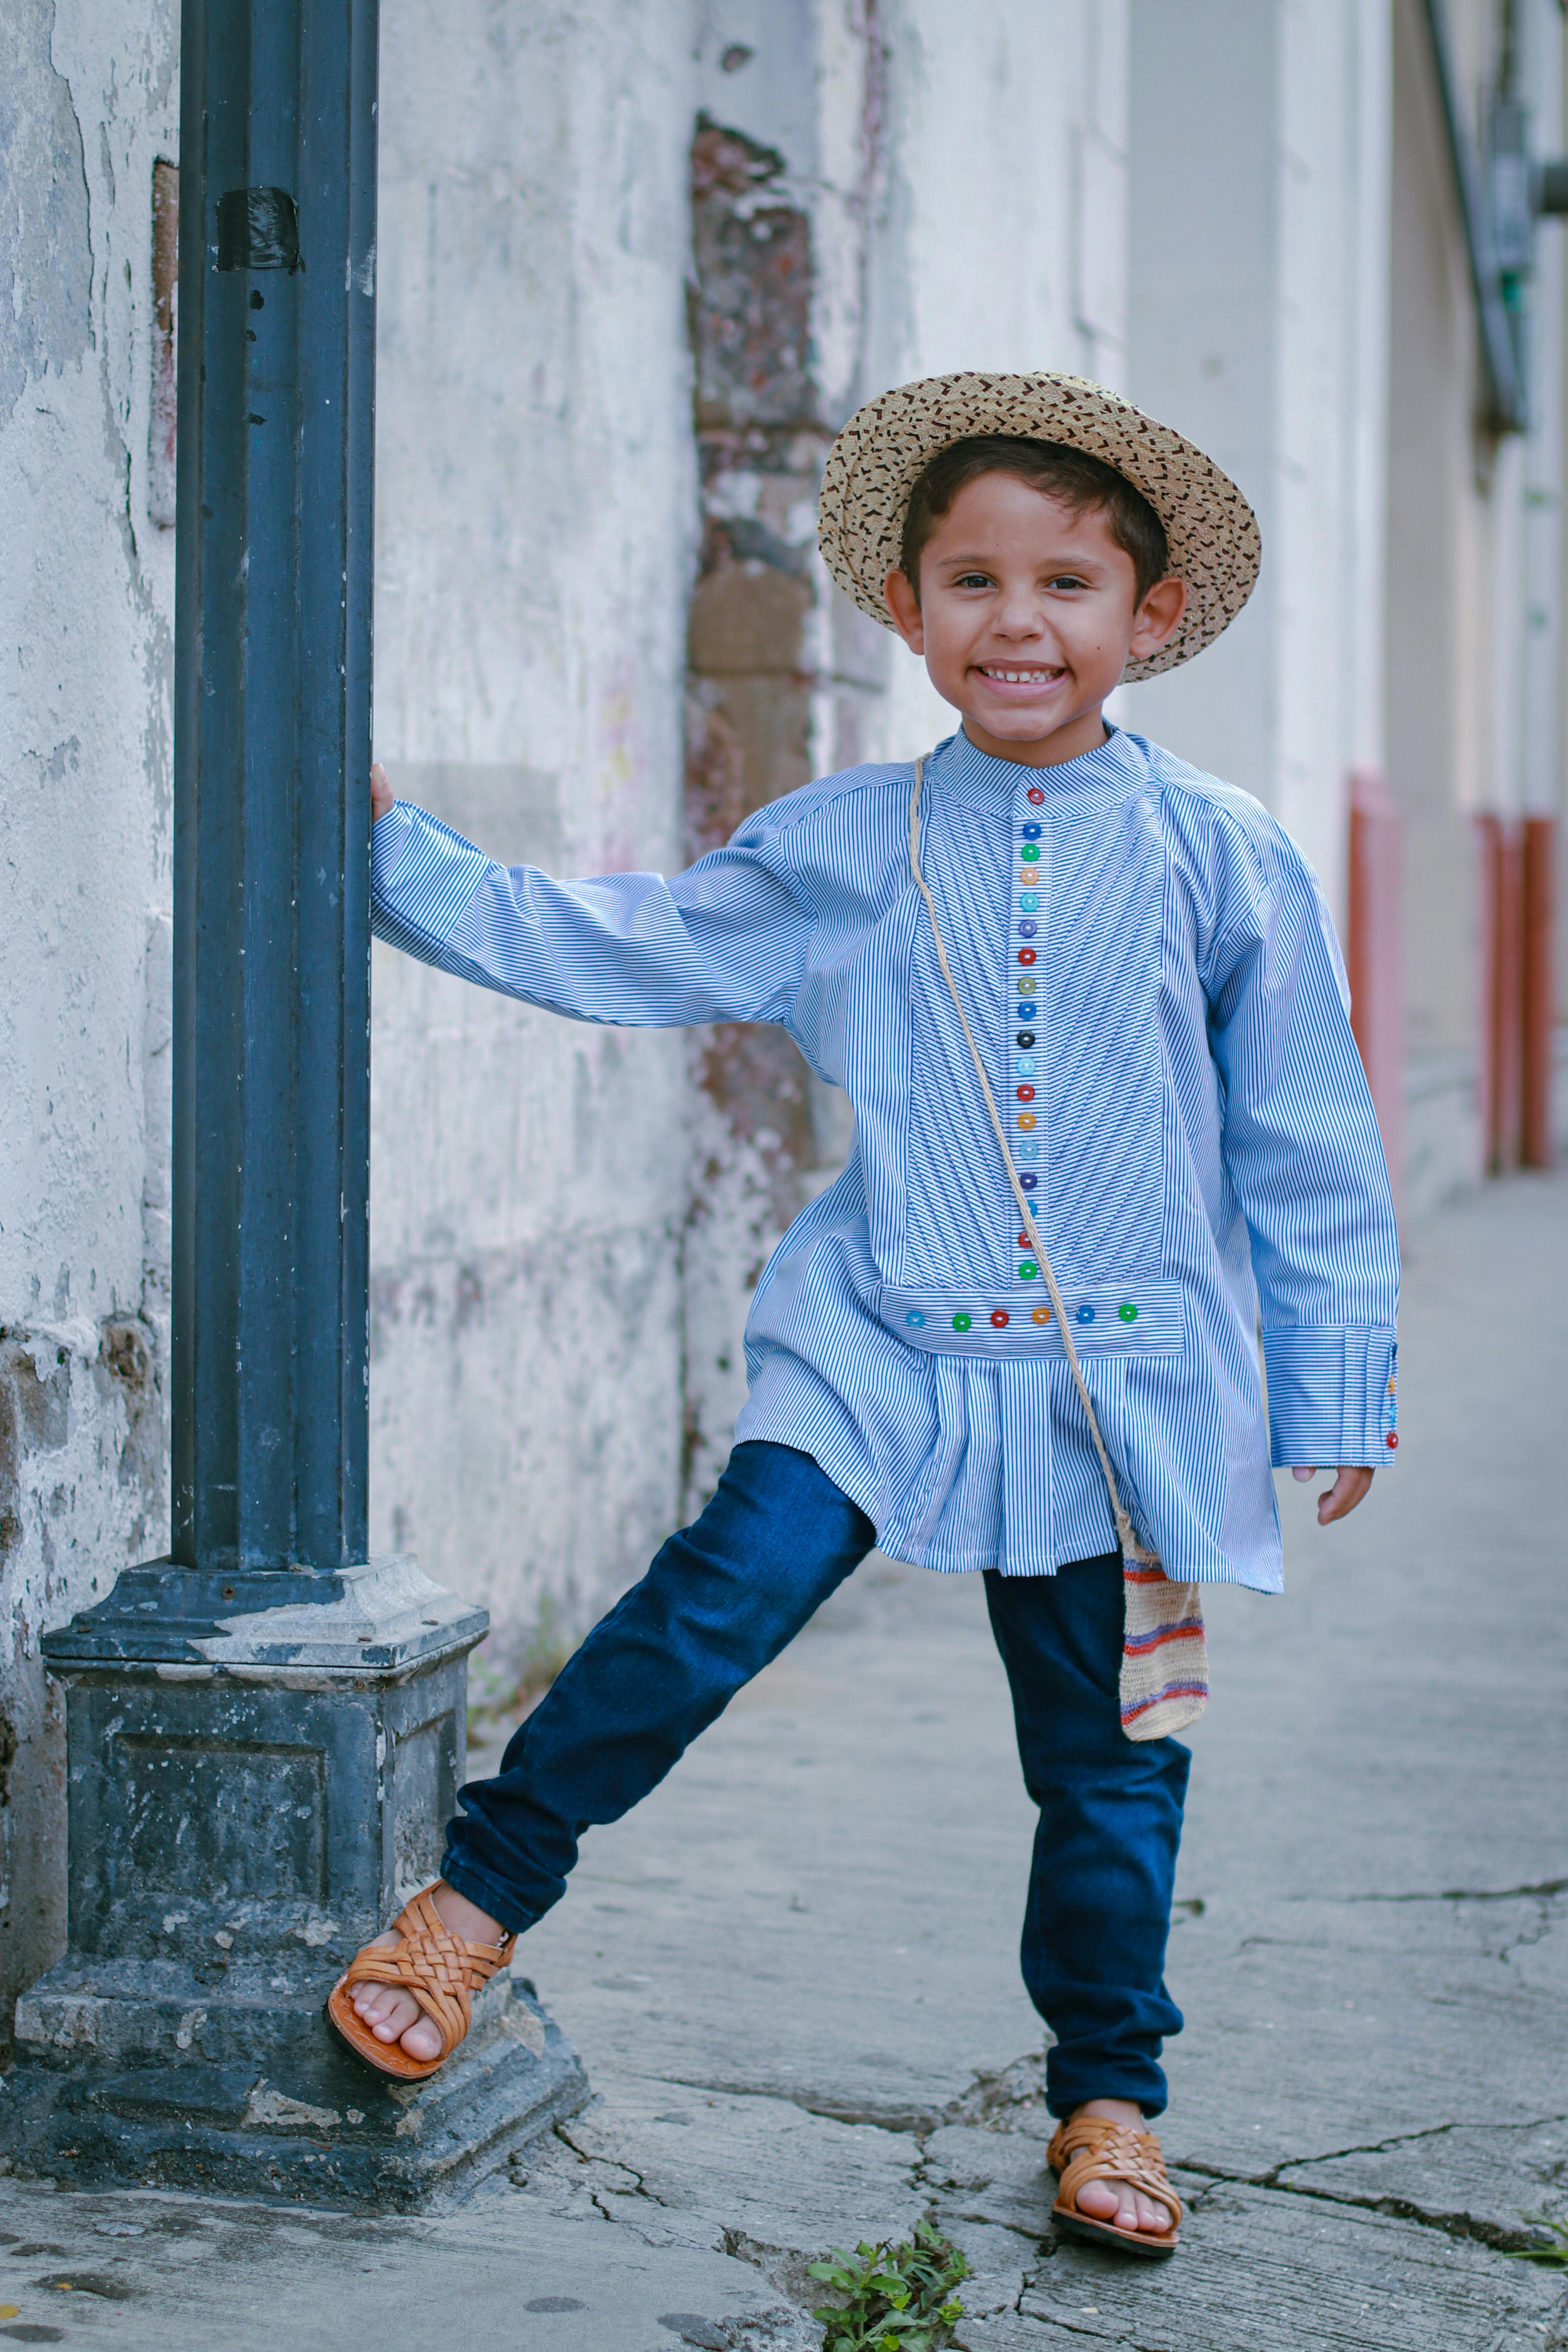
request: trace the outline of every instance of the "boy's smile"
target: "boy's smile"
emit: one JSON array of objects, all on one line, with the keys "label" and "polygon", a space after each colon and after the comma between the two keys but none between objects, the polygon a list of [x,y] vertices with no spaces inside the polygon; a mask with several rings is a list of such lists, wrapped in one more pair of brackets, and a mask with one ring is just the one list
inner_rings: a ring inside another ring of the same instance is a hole
[{"label": "boy's smile", "polygon": [[1115,541],[1104,510],[1073,509],[1014,475],[997,470],[967,483],[938,522],[921,556],[919,597],[900,570],[889,573],[885,595],[895,623],[911,650],[923,655],[937,691],[962,712],[970,740],[994,757],[1045,766],[1074,758],[1106,740],[1100,708],[1131,658],[1152,653],[1173,634],[1186,604],[1185,584],[1173,576],[1156,583],[1140,603],[1133,559]]}]

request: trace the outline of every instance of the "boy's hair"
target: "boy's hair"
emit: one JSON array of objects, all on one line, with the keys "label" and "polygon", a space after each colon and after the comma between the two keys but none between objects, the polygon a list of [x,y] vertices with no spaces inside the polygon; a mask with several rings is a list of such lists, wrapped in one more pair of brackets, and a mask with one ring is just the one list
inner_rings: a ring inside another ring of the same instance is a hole
[{"label": "boy's hair", "polygon": [[1165,529],[1149,501],[1119,470],[1070,445],[1025,437],[986,434],[961,439],[931,457],[913,485],[906,509],[900,546],[900,567],[918,600],[920,562],[925,545],[963,487],[991,472],[1007,472],[1067,506],[1076,517],[1089,511],[1104,512],[1112,540],[1133,561],[1137,604],[1171,569]]}]

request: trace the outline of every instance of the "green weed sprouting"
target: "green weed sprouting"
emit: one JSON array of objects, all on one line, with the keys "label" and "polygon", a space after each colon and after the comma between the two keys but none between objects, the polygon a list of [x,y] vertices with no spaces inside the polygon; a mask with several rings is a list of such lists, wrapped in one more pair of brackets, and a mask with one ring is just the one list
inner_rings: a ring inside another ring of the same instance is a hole
[{"label": "green weed sprouting", "polygon": [[1550,2232],[1550,2242],[1523,2248],[1505,2249],[1512,2257],[1548,2266],[1568,2269],[1568,2221],[1554,2220],[1539,2213],[1526,2213],[1521,2217],[1532,2226]]},{"label": "green weed sprouting", "polygon": [[813,2315],[825,2326],[823,2352],[937,2352],[964,2311],[951,2291],[969,2273],[964,2257],[929,2222],[917,2223],[912,2242],[860,2242],[856,2250],[858,2261],[838,2249],[829,2261],[810,2264],[807,2274],[833,2287],[848,2299],[845,2305],[816,2308]]}]

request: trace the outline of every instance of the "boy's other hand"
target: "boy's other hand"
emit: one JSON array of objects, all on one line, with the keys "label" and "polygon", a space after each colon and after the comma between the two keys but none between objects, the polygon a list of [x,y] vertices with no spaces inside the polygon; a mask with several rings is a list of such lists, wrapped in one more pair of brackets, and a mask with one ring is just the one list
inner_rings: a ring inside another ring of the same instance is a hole
[{"label": "boy's other hand", "polygon": [[371,804],[373,823],[390,811],[394,804],[395,797],[384,767],[378,762],[373,765],[370,775]]},{"label": "boy's other hand", "polygon": [[[1333,1486],[1317,1498],[1317,1517],[1320,1525],[1325,1526],[1346,1516],[1359,1505],[1370,1489],[1374,1473],[1371,1468],[1363,1466],[1342,1466],[1337,1469]],[[1316,1466],[1293,1466],[1292,1475],[1299,1482],[1305,1482],[1319,1475]]]}]

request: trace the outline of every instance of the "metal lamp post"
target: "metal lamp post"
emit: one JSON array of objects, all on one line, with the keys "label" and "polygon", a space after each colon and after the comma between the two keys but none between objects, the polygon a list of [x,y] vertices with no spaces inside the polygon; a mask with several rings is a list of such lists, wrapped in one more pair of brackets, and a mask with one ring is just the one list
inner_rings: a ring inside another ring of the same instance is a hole
[{"label": "metal lamp post", "polygon": [[336,2048],[321,2021],[323,1995],[348,1958],[437,1867],[440,1827],[462,1776],[467,1657],[488,1621],[402,1558],[367,1559],[368,861],[374,357],[376,0],[187,0],[183,14],[177,532],[172,1557],[124,1571],[105,1601],[44,1641],[45,1659],[68,1693],[69,1949],[21,2001],[4,2128],[14,2164],[68,2179],[121,2179],[326,2200],[414,2202],[494,2159],[585,2095],[581,2066],[526,1990],[502,1979],[484,1991],[463,2051],[422,2090],[384,2084]]}]

